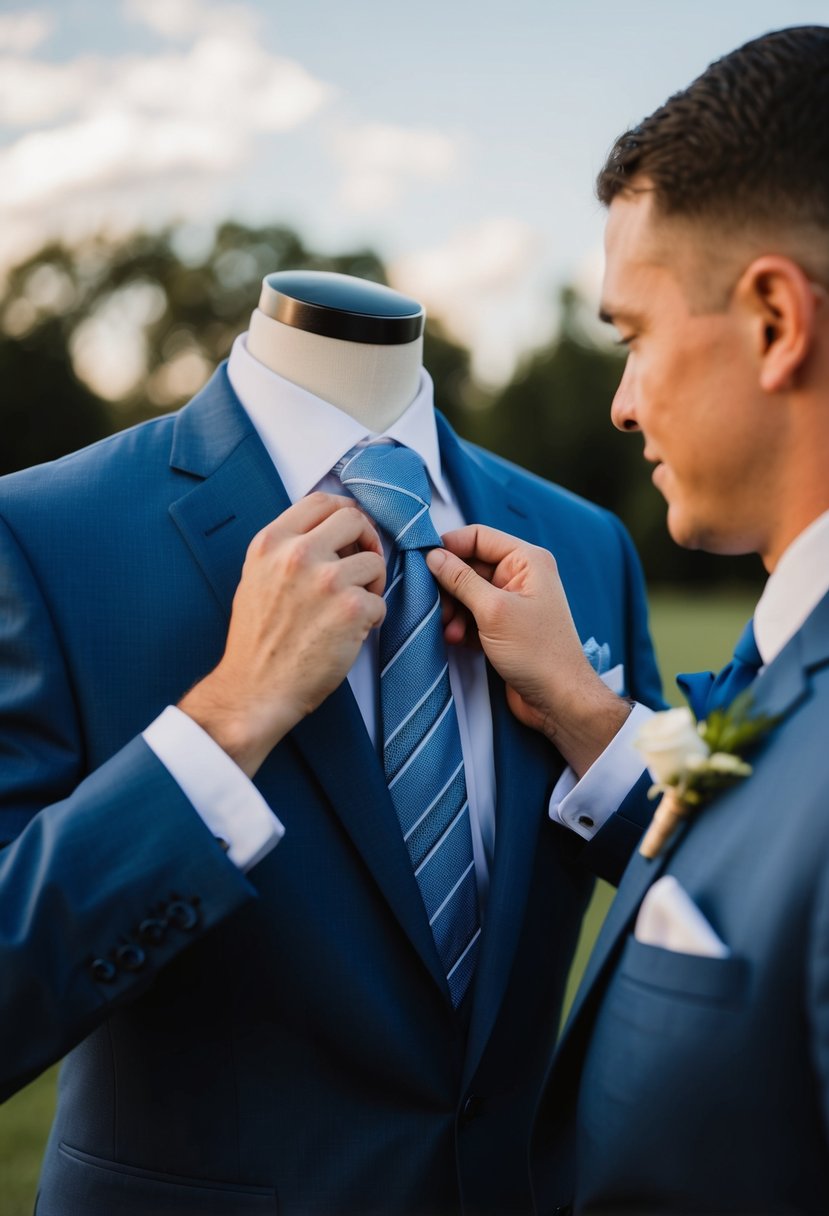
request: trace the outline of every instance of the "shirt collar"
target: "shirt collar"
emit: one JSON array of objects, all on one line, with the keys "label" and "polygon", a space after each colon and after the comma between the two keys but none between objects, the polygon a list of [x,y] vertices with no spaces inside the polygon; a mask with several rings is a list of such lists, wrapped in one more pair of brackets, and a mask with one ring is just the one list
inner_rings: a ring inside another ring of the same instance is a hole
[{"label": "shirt collar", "polygon": [[451,498],[442,471],[433,399],[433,383],[428,373],[423,369],[417,395],[401,416],[384,432],[376,435],[347,413],[277,374],[252,357],[246,346],[246,334],[240,334],[234,342],[227,368],[230,383],[275,465],[290,499],[294,502],[311,492],[349,449],[361,442],[382,439],[394,440],[414,450],[424,461],[434,492],[445,502]]},{"label": "shirt collar", "polygon": [[755,639],[764,664],[770,663],[799,629],[809,615],[829,590],[829,510],[816,519],[802,531],[783,553],[767,582],[754,614]]}]

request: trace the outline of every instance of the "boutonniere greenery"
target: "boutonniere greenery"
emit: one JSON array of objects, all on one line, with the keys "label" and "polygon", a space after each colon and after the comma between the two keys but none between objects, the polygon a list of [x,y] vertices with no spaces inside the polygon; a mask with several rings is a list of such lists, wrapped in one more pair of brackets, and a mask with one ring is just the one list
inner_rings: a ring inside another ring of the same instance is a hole
[{"label": "boutonniere greenery", "polygon": [[717,793],[748,777],[753,770],[743,757],[772,729],[779,719],[766,715],[751,715],[751,696],[745,691],[727,708],[714,710],[705,720],[696,721],[688,708],[676,708],[654,714],[644,725],[633,743],[643,755],[655,783],[649,791],[649,797],[663,795],[640,845],[640,853],[649,859],[658,856],[674,834],[682,820],[701,807]]}]

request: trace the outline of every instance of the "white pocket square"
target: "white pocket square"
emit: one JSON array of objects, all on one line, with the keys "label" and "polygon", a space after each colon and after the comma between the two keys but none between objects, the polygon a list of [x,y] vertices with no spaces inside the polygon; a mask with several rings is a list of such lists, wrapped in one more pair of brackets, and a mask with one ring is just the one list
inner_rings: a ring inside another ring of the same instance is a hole
[{"label": "white pocket square", "polygon": [[718,958],[728,957],[731,952],[714,931],[678,881],[671,874],[660,878],[649,888],[640,908],[634,931],[634,938],[640,942],[676,952]]}]

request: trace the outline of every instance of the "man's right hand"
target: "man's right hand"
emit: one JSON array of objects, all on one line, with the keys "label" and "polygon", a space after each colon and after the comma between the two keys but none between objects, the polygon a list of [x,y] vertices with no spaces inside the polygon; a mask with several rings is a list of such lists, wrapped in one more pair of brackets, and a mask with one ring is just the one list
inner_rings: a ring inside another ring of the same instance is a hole
[{"label": "man's right hand", "polygon": [[547,736],[580,778],[609,744],[630,713],[630,704],[613,694],[596,674],[584,654],[551,552],[484,525],[471,525],[443,536],[444,548],[430,550],[426,560],[439,585],[451,598],[444,612],[444,633],[449,644],[478,644],[506,683],[508,706],[521,722]]},{"label": "man's right hand", "polygon": [[271,750],[298,721],[314,710],[345,678],[369,632],[384,620],[385,563],[379,535],[352,499],[317,492],[296,503],[255,536],[250,545],[234,600],[225,653],[217,667],[186,694],[178,705],[220,744],[250,778]]}]

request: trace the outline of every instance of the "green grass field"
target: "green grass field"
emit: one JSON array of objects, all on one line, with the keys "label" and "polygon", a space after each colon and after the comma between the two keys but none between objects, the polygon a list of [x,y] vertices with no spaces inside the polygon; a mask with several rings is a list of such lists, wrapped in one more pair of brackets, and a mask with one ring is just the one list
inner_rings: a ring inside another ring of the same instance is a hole
[{"label": "green grass field", "polygon": [[[658,592],[651,596],[652,630],[662,671],[665,675],[666,697],[674,705],[682,702],[666,673],[710,667],[716,670],[728,659],[735,640],[752,610],[755,597],[750,593],[688,595],[681,592]],[[4,1216],[31,1216],[40,1161],[53,1111],[57,1068],[53,1068],[0,1107],[0,1213]],[[572,996],[613,893],[610,886],[599,884],[586,920],[570,981],[568,1002]]]}]

